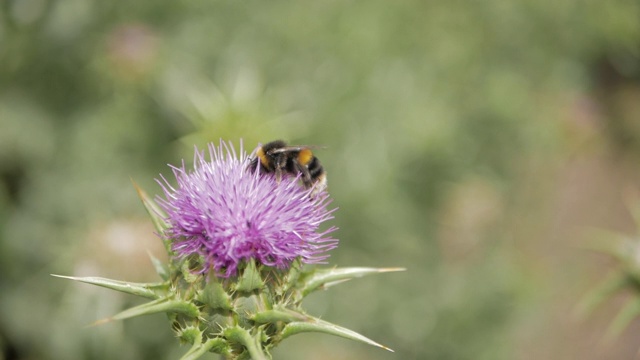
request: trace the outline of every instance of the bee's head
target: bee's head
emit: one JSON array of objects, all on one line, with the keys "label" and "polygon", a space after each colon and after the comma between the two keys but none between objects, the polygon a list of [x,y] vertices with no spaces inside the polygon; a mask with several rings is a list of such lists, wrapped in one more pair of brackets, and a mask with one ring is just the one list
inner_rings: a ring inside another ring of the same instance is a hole
[{"label": "bee's head", "polygon": [[274,166],[273,161],[275,156],[273,152],[278,149],[286,147],[286,143],[281,140],[276,140],[268,143],[264,145],[260,146],[256,152],[256,158],[259,159],[262,165],[265,169],[272,170]]}]

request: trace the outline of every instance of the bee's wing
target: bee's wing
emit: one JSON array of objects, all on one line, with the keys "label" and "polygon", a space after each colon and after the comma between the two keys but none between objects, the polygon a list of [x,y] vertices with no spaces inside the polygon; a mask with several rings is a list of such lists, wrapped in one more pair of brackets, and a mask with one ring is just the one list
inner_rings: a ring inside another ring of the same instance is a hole
[{"label": "bee's wing", "polygon": [[268,152],[271,154],[283,153],[287,152],[296,151],[300,151],[304,149],[317,149],[326,148],[325,146],[309,145],[292,145],[294,146],[289,146],[273,149]]},{"label": "bee's wing", "polygon": [[297,171],[297,172],[301,174],[303,183],[304,183],[305,187],[310,187],[312,183],[311,176],[310,172],[307,166],[302,165],[295,161],[294,165]]}]

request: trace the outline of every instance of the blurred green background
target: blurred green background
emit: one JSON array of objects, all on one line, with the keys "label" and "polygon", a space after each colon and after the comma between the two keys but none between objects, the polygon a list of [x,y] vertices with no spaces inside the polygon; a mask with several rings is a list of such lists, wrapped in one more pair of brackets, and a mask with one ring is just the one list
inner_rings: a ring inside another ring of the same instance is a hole
[{"label": "blurred green background", "polygon": [[357,331],[396,350],[396,354],[324,335],[300,335],[284,342],[273,355],[277,359],[631,359],[639,352],[640,324],[636,322],[610,344],[601,341],[606,326],[628,293],[615,298],[586,320],[571,315],[580,298],[613,266],[610,261],[581,249],[592,227],[634,234],[635,226],[625,204],[637,190],[640,168],[640,2],[632,0],[586,1],[525,0],[449,1],[200,1],[1,0],[0,6],[0,359],[176,359],[188,349],[178,345],[163,314],[87,328],[87,324],[140,302],[137,298],[50,277],[50,273],[141,281],[157,280],[147,252],[162,257],[163,251],[130,182],[131,177],[151,194],[161,192],[153,179],[170,172],[167,163],[191,162],[194,146],[224,138],[251,150],[258,144],[282,137],[292,143],[324,145],[317,153],[328,172],[341,246],[333,252],[329,263],[342,266],[405,266],[409,271],[361,279],[313,296],[305,303],[310,313]]}]

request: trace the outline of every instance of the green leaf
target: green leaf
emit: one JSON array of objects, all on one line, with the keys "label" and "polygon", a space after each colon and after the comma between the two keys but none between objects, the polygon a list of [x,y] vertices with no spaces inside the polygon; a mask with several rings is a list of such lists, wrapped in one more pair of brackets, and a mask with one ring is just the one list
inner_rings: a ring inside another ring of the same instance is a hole
[{"label": "green leaf", "polygon": [[205,286],[203,290],[198,293],[198,300],[214,309],[231,310],[233,307],[231,303],[231,298],[225,291],[220,283],[216,280],[214,276],[211,276]]},{"label": "green leaf", "polygon": [[335,268],[331,269],[317,270],[304,279],[301,289],[303,296],[305,296],[314,291],[321,289],[325,289],[329,287],[358,277],[362,277],[366,275],[390,272],[405,271],[405,268],[378,268],[356,267],[352,267],[348,268]]},{"label": "green leaf", "polygon": [[627,277],[623,274],[615,271],[609,274],[609,276],[596,287],[591,290],[585,295],[576,308],[575,315],[579,318],[584,318],[592,313],[595,309],[599,305],[616,292],[625,288],[628,283]]},{"label": "green leaf", "polygon": [[624,306],[617,315],[607,330],[605,337],[605,341],[611,341],[622,333],[622,332],[629,324],[635,318],[640,315],[640,300],[636,299],[628,302]]},{"label": "green leaf", "polygon": [[161,261],[152,254],[149,251],[148,254],[153,265],[156,271],[160,277],[164,280],[168,280],[170,276],[170,272],[167,265]]},{"label": "green leaf", "polygon": [[242,292],[250,292],[264,288],[264,283],[260,275],[260,272],[257,270],[254,259],[250,259],[252,260],[248,261],[246,267],[242,270],[242,274],[236,286],[235,290]]},{"label": "green leaf", "polygon": [[258,328],[256,335],[252,336],[247,329],[237,326],[236,326],[225,329],[222,334],[229,340],[233,341],[242,345],[247,349],[252,360],[267,360],[271,358],[264,351],[261,344],[262,334]]},{"label": "green leaf", "polygon": [[213,338],[215,339],[210,339],[202,343],[201,340],[195,342],[188,352],[183,355],[179,360],[194,360],[199,358],[208,352],[212,352],[220,354],[224,356],[230,355],[230,348],[228,344],[224,339],[220,338]]},{"label": "green leaf", "polygon": [[628,301],[625,305],[616,316],[611,324],[607,329],[605,336],[605,340],[609,342],[619,336],[627,327],[631,321],[640,315],[640,300],[638,299]]},{"label": "green leaf", "polygon": [[103,287],[126,293],[151,299],[157,299],[165,295],[169,288],[169,284],[164,282],[160,283],[134,283],[121,281],[98,277],[74,277],[51,274],[51,276],[72,280]]},{"label": "green leaf", "polygon": [[283,322],[288,323],[296,321],[305,321],[310,318],[305,314],[291,310],[282,308],[284,309],[277,309],[262,311],[257,313],[250,317],[253,321],[259,324],[263,324],[279,322],[279,321]]},{"label": "green leaf", "polygon": [[624,193],[623,199],[633,218],[637,226],[640,227],[640,194],[636,191],[628,189]]},{"label": "green leaf", "polygon": [[202,275],[197,272],[192,271],[191,265],[189,260],[187,259],[186,259],[180,263],[180,271],[184,280],[191,284],[195,283],[200,281]]},{"label": "green leaf", "polygon": [[602,229],[590,229],[587,235],[588,239],[582,247],[585,249],[605,254],[617,259],[624,259],[628,256],[629,239],[625,236],[619,233]]},{"label": "green leaf", "polygon": [[184,328],[179,328],[176,332],[178,338],[182,343],[195,344],[201,345],[202,340],[203,332],[196,326],[191,325]]},{"label": "green leaf", "polygon": [[283,295],[298,283],[298,279],[300,278],[301,274],[302,263],[301,262],[300,257],[297,257],[292,263],[286,275],[285,274],[282,278],[281,286],[276,287],[276,294],[281,296]]},{"label": "green leaf", "polygon": [[307,321],[301,322],[291,322],[286,325],[281,333],[279,341],[296,334],[307,332],[317,332],[329,334],[357,341],[393,352],[393,350],[370,339],[356,332],[339,326],[307,315]]},{"label": "green leaf", "polygon": [[[141,189],[131,178],[131,180],[148,214],[151,218],[153,224],[158,234],[163,234],[165,230],[170,226],[164,219],[166,215],[162,209],[147,195],[145,191]],[[171,247],[169,241],[163,238],[163,242],[168,253],[172,252],[171,251]]]},{"label": "green leaf", "polygon": [[186,301],[180,300],[170,300],[165,298],[161,298],[129,309],[123,311],[111,317],[94,322],[92,325],[98,325],[116,320],[122,320],[139,316],[165,312],[166,313],[180,313],[193,318],[199,317],[200,313],[196,305]]}]

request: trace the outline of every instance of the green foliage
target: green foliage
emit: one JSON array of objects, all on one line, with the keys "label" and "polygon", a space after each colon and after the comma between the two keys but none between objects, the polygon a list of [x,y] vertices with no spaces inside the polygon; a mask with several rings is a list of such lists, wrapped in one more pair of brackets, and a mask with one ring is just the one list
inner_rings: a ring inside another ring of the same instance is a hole
[{"label": "green foliage", "polygon": [[[94,325],[146,315],[161,313],[167,314],[178,339],[192,346],[180,359],[196,359],[208,352],[218,353],[228,359],[244,359],[265,360],[271,358],[269,350],[290,336],[305,332],[325,333],[357,341],[387,350],[392,350],[356,332],[306,314],[300,307],[301,300],[310,293],[354,278],[372,274],[405,270],[365,268],[301,269],[301,262],[295,262],[288,271],[257,265],[252,261],[244,265],[238,276],[227,279],[194,274],[173,258],[167,265],[170,272],[168,279],[161,283],[140,284],[93,277],[80,277],[54,276],[99,286],[153,300],[125,310],[113,316],[97,321]],[[138,191],[145,205],[155,205],[150,199],[143,197],[144,192]]]},{"label": "green foliage", "polygon": [[[640,314],[640,259],[638,255],[640,251],[640,242],[636,234],[632,237],[599,230],[596,237],[587,245],[593,250],[611,257],[615,262],[617,268],[611,271],[606,278],[591,289],[583,298],[576,308],[576,313],[579,318],[584,318],[593,314],[598,307],[618,294],[626,291],[632,294],[630,299],[626,299],[623,306],[614,317],[605,334],[605,340],[611,342],[623,332]],[[634,204],[631,209],[639,230],[640,228],[640,205]]]}]

